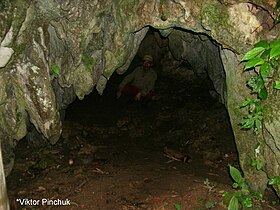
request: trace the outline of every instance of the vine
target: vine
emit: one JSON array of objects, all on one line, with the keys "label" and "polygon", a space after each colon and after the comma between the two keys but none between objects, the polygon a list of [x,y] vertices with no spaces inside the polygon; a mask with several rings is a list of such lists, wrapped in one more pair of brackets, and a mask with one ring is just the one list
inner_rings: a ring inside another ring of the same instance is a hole
[{"label": "vine", "polygon": [[[244,71],[251,71],[252,75],[247,81],[246,84],[251,90],[252,97],[246,99],[239,107],[241,109],[246,109],[245,113],[240,121],[241,129],[253,129],[256,135],[258,134],[262,128],[263,120],[263,113],[265,109],[263,105],[264,101],[268,98],[269,89],[272,88],[280,90],[280,76],[279,72],[280,68],[280,36],[275,40],[270,42],[263,40],[255,44],[254,47],[245,54],[241,61],[244,65]],[[234,181],[233,188],[238,189],[233,195],[227,192],[224,194],[224,198],[229,197],[228,209],[234,210],[238,210],[241,203],[243,208],[255,208],[262,202],[263,196],[261,192],[256,192],[254,193],[250,191],[245,179],[241,174],[239,170],[231,166],[230,167],[230,174]],[[262,170],[265,164],[264,159],[261,154],[263,153],[261,142],[258,142],[255,149],[255,157],[251,159],[251,166],[255,167],[256,170]],[[276,25],[280,23],[280,0],[278,0],[274,10],[275,14],[274,25],[270,30]],[[274,185],[279,192],[280,190],[280,176],[276,176],[268,180],[268,185]]]},{"label": "vine", "polygon": [[253,98],[248,98],[240,105],[240,109],[247,108],[247,113],[243,117],[240,123],[243,129],[254,129],[255,134],[259,132],[262,126],[263,114],[264,109],[263,105],[263,101],[267,99],[268,93],[269,84],[273,82],[273,88],[280,89],[280,80],[274,80],[273,76],[275,72],[277,72],[279,66],[280,44],[280,38],[271,42],[265,41],[261,41],[254,45],[254,48],[247,52],[243,58],[242,58],[241,62],[246,62],[244,67],[244,71],[254,71],[255,74],[247,81],[247,85],[251,90],[252,95],[257,95]]}]

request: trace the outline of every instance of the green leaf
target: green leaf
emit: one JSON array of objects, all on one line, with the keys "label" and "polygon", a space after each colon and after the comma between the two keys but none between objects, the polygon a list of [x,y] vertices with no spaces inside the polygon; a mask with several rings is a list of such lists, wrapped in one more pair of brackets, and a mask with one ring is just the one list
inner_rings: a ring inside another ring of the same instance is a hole
[{"label": "green leaf", "polygon": [[247,98],[240,106],[240,108],[246,107],[247,106],[251,103],[251,99],[249,98]]},{"label": "green leaf", "polygon": [[260,91],[258,95],[258,96],[261,100],[265,100],[266,99],[268,95],[267,90],[265,86],[263,86],[263,87]]},{"label": "green leaf", "polygon": [[276,89],[280,89],[280,81],[278,80],[276,80],[275,83],[274,88]]},{"label": "green leaf", "polygon": [[271,49],[270,54],[270,59],[271,59],[280,55],[280,42],[279,44],[275,46],[275,47]]},{"label": "green leaf", "polygon": [[266,49],[263,47],[256,47],[246,53],[244,57],[242,58],[241,62],[249,60],[255,57],[264,51]]},{"label": "green leaf", "polygon": [[256,103],[251,103],[249,109],[250,114],[251,113],[255,110],[256,107]]},{"label": "green leaf", "polygon": [[277,177],[274,177],[268,180],[268,183],[269,185],[280,184],[280,176],[275,176]]},{"label": "green leaf", "polygon": [[255,167],[257,164],[257,160],[255,159],[251,159],[251,166]]},{"label": "green leaf", "polygon": [[269,179],[269,180],[268,184],[271,185],[277,184],[276,183],[276,178],[273,178]]},{"label": "green leaf", "polygon": [[252,115],[250,114],[246,114],[241,121],[243,121],[243,125],[245,122],[244,120],[251,119],[252,117]]},{"label": "green leaf", "polygon": [[254,58],[253,58],[247,61],[247,64],[246,62],[244,70],[250,69],[259,65],[263,64],[265,61],[261,58],[256,57]]},{"label": "green leaf", "polygon": [[278,69],[279,63],[278,59],[274,58],[272,59],[270,59],[270,64],[273,69]]},{"label": "green leaf", "polygon": [[57,65],[53,64],[51,66],[51,71],[53,75],[58,76],[60,71],[60,69]]},{"label": "green leaf", "polygon": [[181,210],[181,206],[178,204],[174,204],[174,205],[176,209],[177,210]]},{"label": "green leaf", "polygon": [[270,50],[272,49],[267,49],[269,50],[265,50],[260,56],[260,58],[264,59],[270,54]]},{"label": "green leaf", "polygon": [[236,168],[230,165],[229,167],[230,169],[230,174],[234,181],[239,184],[243,181],[243,179],[239,170]]},{"label": "green leaf", "polygon": [[251,165],[257,169],[257,170],[261,170],[265,164],[264,162],[258,159],[252,159]]},{"label": "green leaf", "polygon": [[254,122],[254,119],[247,119],[246,121],[242,126],[242,128],[246,129],[250,129],[253,128],[255,120]]},{"label": "green leaf", "polygon": [[243,206],[249,208],[251,208],[253,206],[252,199],[249,197],[247,197],[242,203]]},{"label": "green leaf", "polygon": [[225,191],[222,196],[223,197],[223,201],[222,202],[225,206],[229,206],[230,201],[234,194],[233,192],[229,192]]},{"label": "green leaf", "polygon": [[271,49],[276,48],[278,48],[276,47],[280,45],[280,38],[276,39],[278,40],[275,40],[270,43],[270,47]]},{"label": "green leaf", "polygon": [[268,48],[269,47],[269,43],[267,41],[263,40],[260,41],[254,45],[255,48],[258,47]]},{"label": "green leaf", "polygon": [[261,170],[264,166],[264,162],[260,161],[257,161],[257,165],[256,166],[257,170]]},{"label": "green leaf", "polygon": [[244,117],[241,121],[240,119],[240,124],[243,125],[248,121],[248,119]]},{"label": "green leaf", "polygon": [[238,210],[239,208],[239,203],[237,198],[235,197],[237,196],[233,196],[230,201],[228,208],[228,210]]},{"label": "green leaf", "polygon": [[[261,113],[263,110],[263,106],[258,104],[258,106],[256,110],[257,115],[258,114],[262,114]],[[257,102],[256,101],[256,103],[257,103]]]},{"label": "green leaf", "polygon": [[242,189],[242,194],[249,194],[250,193],[248,189],[248,185],[243,181],[240,185]]},{"label": "green leaf", "polygon": [[232,184],[232,187],[235,189],[239,187],[239,184],[235,182],[235,183]]},{"label": "green leaf", "polygon": [[278,39],[276,40],[271,42],[270,45],[271,50],[270,53],[270,59],[271,59],[278,56],[279,55],[280,45],[280,39]]},{"label": "green leaf", "polygon": [[252,92],[255,93],[259,93],[264,86],[264,82],[261,76],[259,75],[252,77],[247,81],[247,85],[252,88]]},{"label": "green leaf", "polygon": [[243,125],[249,120],[244,117],[242,120],[240,120],[239,124]]},{"label": "green leaf", "polygon": [[270,74],[270,67],[269,63],[265,62],[261,65],[260,72],[260,73],[262,77],[264,80],[267,79],[267,78]]}]

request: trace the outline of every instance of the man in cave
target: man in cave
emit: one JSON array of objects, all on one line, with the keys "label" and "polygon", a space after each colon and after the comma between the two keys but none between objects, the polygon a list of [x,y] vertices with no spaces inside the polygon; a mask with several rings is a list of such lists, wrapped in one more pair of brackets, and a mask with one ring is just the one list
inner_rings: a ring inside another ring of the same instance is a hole
[{"label": "man in cave", "polygon": [[152,69],[153,63],[153,57],[150,55],[144,55],[142,61],[143,61],[142,66],[136,68],[132,73],[128,74],[120,84],[119,87],[117,94],[117,98],[118,98],[122,95],[124,95],[128,96],[131,100],[138,101],[147,102],[153,100],[155,97],[154,86],[157,79],[157,74],[153,68]]}]

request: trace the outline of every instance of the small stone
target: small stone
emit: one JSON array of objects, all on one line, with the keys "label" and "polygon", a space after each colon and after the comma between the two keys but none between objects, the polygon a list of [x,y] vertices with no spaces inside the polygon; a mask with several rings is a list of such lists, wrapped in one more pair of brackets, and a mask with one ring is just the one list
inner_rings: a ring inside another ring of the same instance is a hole
[{"label": "small stone", "polygon": [[74,163],[73,159],[69,159],[68,161],[68,165],[72,166]]}]

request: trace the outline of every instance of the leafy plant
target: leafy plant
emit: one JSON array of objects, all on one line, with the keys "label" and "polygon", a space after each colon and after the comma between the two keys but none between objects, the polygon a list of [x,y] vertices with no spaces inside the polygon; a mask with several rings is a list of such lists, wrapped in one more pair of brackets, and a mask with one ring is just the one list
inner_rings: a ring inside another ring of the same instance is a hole
[{"label": "leafy plant", "polygon": [[279,191],[280,191],[280,176],[276,176],[276,177],[269,179],[268,184],[271,185],[276,185]]},{"label": "leafy plant", "polygon": [[240,171],[236,168],[232,166],[229,166],[230,174],[234,182],[232,186],[237,191],[233,193],[225,192],[223,196],[225,201],[229,198],[228,210],[236,210],[240,209],[240,207],[246,208],[250,208],[254,207],[255,210],[262,199],[262,194],[257,192],[250,192],[249,189],[248,185],[246,182],[244,177],[242,176]]},{"label": "leafy plant", "polygon": [[248,98],[241,104],[240,108],[244,108],[246,107],[248,108],[248,112],[247,114],[243,116],[243,118],[240,122],[240,123],[244,129],[249,129],[254,128],[254,130],[256,133],[260,130],[262,126],[263,113],[263,107],[261,104],[261,103],[260,99],[252,99]]},{"label": "leafy plant", "polygon": [[273,87],[276,89],[280,89],[280,80],[273,81],[273,77],[272,76],[275,71],[278,70],[279,63],[280,47],[280,39],[271,42],[261,41],[255,44],[254,48],[247,52],[243,58],[242,58],[241,62],[245,62],[244,71],[249,71],[253,70],[256,74],[247,80],[247,86],[250,88],[253,95],[257,95],[254,99],[248,98],[240,105],[240,109],[247,108],[247,114],[245,114],[240,122],[243,129],[249,129],[253,128],[256,134],[258,133],[262,126],[263,114],[264,109],[262,103],[268,96],[268,87],[269,83],[273,82],[274,83]]},{"label": "leafy plant", "polygon": [[258,170],[262,170],[265,165],[265,161],[263,157],[263,147],[261,143],[259,141],[256,146],[254,152],[255,150],[255,157],[251,159],[251,166],[255,167]]},{"label": "leafy plant", "polygon": [[179,204],[174,204],[174,206],[176,209],[177,210],[181,210],[181,205]]},{"label": "leafy plant", "polygon": [[54,75],[55,78],[57,78],[60,72],[60,69],[57,65],[53,64],[52,64],[50,68],[51,68],[51,72],[53,76]]},{"label": "leafy plant", "polygon": [[251,161],[251,165],[257,169],[257,170],[261,170],[264,166],[264,162],[256,158],[253,158]]},{"label": "leafy plant", "polygon": [[211,192],[212,192],[215,187],[215,185],[210,182],[208,178],[206,178],[203,183],[204,183],[204,184],[207,189],[207,194],[206,198],[198,198],[198,200],[197,200],[200,204],[200,206],[196,207],[195,210],[199,210],[212,209],[215,207],[215,203],[214,201],[209,199],[210,196],[209,196]]}]

